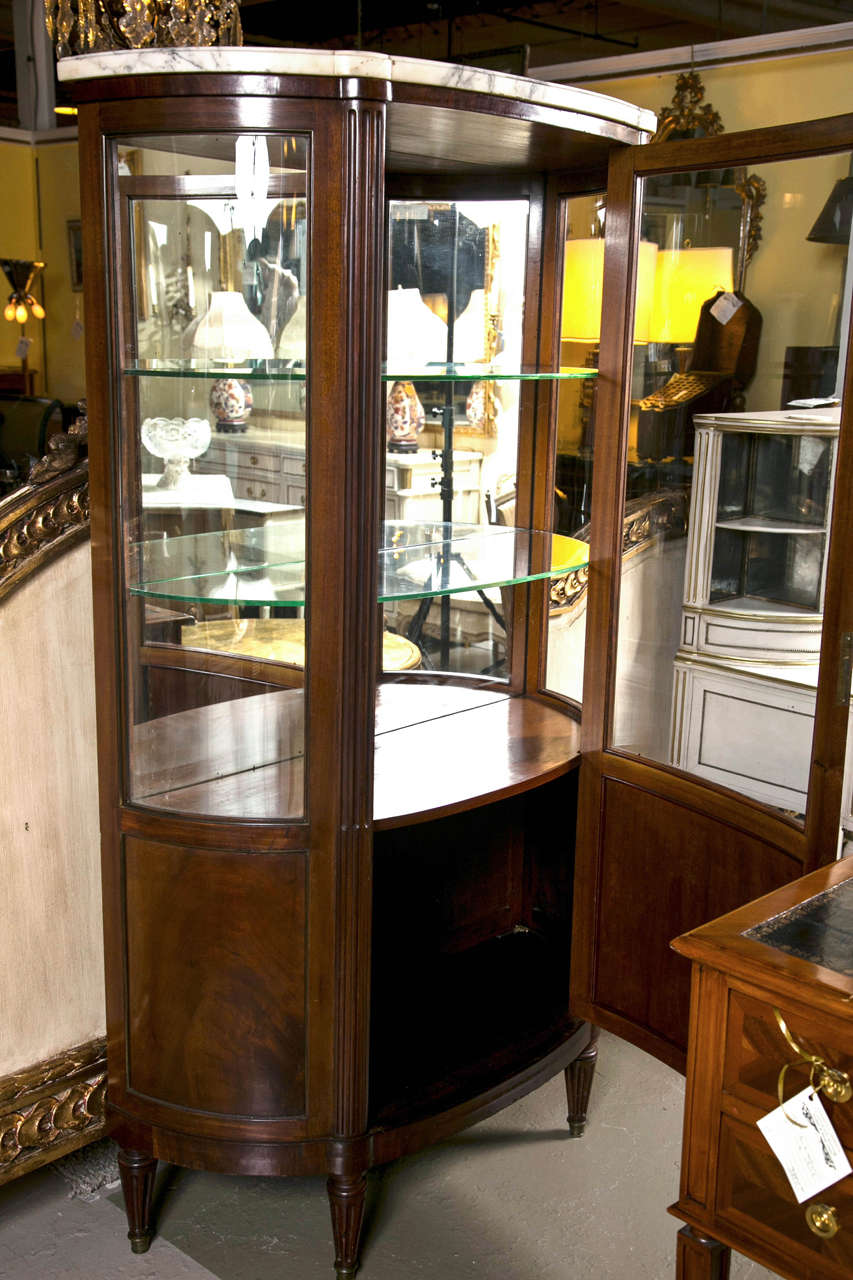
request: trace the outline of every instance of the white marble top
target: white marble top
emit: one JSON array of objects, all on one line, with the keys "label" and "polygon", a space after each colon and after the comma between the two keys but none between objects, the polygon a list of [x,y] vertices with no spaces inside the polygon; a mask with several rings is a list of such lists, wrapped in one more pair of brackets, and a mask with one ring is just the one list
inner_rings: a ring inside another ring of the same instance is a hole
[{"label": "white marble top", "polygon": [[587,115],[634,128],[651,135],[658,125],[654,113],[612,97],[581,88],[466,66],[366,51],[359,52],[300,49],[271,50],[266,48],[215,46],[110,51],[63,58],[58,62],[58,77],[62,82],[102,77],[168,73],[221,72],[308,76],[363,77],[402,84],[413,84],[464,90],[503,97]]}]

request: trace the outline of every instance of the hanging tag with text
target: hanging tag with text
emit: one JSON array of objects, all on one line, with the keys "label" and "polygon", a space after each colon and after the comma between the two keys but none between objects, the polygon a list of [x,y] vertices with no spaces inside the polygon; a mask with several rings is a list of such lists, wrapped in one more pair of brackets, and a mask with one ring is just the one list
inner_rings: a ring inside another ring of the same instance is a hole
[{"label": "hanging tag with text", "polygon": [[809,1086],[757,1121],[758,1126],[783,1168],[799,1203],[832,1185],[853,1171],[823,1106],[813,1087]]},{"label": "hanging tag with text", "polygon": [[733,293],[724,291],[710,308],[710,314],[722,325],[727,324],[732,317],[742,306],[742,301]]}]

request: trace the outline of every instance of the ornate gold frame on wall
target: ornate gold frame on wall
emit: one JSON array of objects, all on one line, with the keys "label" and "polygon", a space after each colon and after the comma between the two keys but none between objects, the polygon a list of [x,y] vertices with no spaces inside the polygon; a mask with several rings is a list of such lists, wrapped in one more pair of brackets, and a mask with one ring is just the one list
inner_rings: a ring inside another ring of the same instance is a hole
[{"label": "ornate gold frame on wall", "polygon": [[106,1041],[98,1038],[0,1080],[0,1184],[8,1182],[105,1135]]},{"label": "ornate gold frame on wall", "polygon": [[97,51],[151,47],[242,45],[242,30],[239,13],[239,0],[45,0],[45,21],[50,38],[55,45],[58,58]]},{"label": "ornate gold frame on wall", "polygon": [[[664,142],[675,134],[687,136],[716,136],[725,132],[720,113],[709,103],[704,101],[705,87],[698,73],[692,70],[678,74],[672,101],[659,110],[657,131],[652,138],[652,142]],[[735,278],[735,288],[742,291],[747,267],[752,260],[762,236],[762,216],[760,210],[766,199],[766,182],[756,174],[747,175],[745,168],[734,170],[734,188],[742,200],[742,208]]]}]

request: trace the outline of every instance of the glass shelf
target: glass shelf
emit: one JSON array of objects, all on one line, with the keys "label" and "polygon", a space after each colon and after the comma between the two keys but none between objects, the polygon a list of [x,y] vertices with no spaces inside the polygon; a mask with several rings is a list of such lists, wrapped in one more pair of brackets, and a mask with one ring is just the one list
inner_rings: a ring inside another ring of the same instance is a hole
[{"label": "glass shelf", "polygon": [[559,381],[580,380],[597,376],[597,368],[563,366],[557,370],[543,370],[528,366],[517,368],[479,364],[453,364],[435,363],[404,371],[389,372],[384,367],[381,376],[383,382],[402,381],[413,381],[449,382],[474,380],[479,381]]},{"label": "glass shelf", "polygon": [[249,381],[271,381],[304,382],[306,377],[305,364],[301,361],[273,360],[251,361],[228,367],[221,363],[212,365],[205,361],[187,358],[179,360],[141,360],[123,370],[125,376],[182,379],[213,379],[238,378]]},{"label": "glass shelf", "polygon": [[752,533],[768,533],[787,534],[797,536],[813,534],[824,535],[826,531],[825,526],[809,523],[793,523],[788,519],[779,519],[769,516],[746,516],[741,518],[716,520],[715,528]]},{"label": "glass shelf", "polygon": [[[389,371],[383,367],[380,377],[383,382],[407,381],[452,383],[463,381],[498,381],[507,382],[530,381],[546,382],[580,380],[596,377],[599,370],[593,368],[564,366],[557,370],[542,370],[527,366],[520,368],[479,364],[450,365],[441,363],[400,371]],[[190,378],[221,379],[234,377],[249,381],[267,382],[272,381],[305,382],[306,376],[305,362],[271,360],[245,363],[234,367],[212,366],[205,362],[193,360],[152,360],[138,361],[122,371],[126,376],[183,379]]]},{"label": "glass shelf", "polygon": [[[563,575],[587,566],[589,545],[552,532],[520,530],[502,526],[387,521],[384,526],[383,545],[379,552],[379,602],[420,599],[491,589]],[[198,534],[136,543],[132,549],[133,569],[130,590],[133,595],[191,603],[222,603],[243,606],[303,607],[306,602],[305,577],[304,522],[300,519],[251,529]]]}]

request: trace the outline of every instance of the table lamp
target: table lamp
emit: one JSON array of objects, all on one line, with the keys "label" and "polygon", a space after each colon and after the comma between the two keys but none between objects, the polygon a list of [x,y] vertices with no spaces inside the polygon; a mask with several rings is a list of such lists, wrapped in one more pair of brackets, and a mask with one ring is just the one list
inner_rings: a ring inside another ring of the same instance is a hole
[{"label": "table lamp", "polygon": [[[241,292],[233,291],[213,291],[207,311],[201,319],[193,335],[192,353],[216,363],[224,363],[233,366],[248,360],[272,360],[274,353],[271,338],[265,326],[251,314]],[[210,404],[218,431],[228,433],[245,432],[253,403],[251,385],[243,379],[233,376],[215,379],[211,389]]]},{"label": "table lamp", "polygon": [[660,250],[657,255],[654,294],[648,337],[650,342],[674,344],[678,347],[679,369],[685,368],[690,349],[693,345],[703,303],[720,291],[729,292],[733,289],[733,255],[730,247],[691,247],[672,250]]},{"label": "table lamp", "polygon": [[43,320],[46,314],[43,306],[31,292],[33,281],[45,264],[39,261],[11,259],[1,259],[0,264],[12,290],[8,297],[4,310],[4,317],[7,321],[19,323],[20,329],[20,339],[16,353],[21,360],[22,372],[26,395],[31,393],[29,388],[28,353],[30,341],[26,336],[25,326],[30,314],[36,319]]},{"label": "table lamp", "polygon": [[[597,344],[600,337],[603,273],[604,238],[567,240],[564,252],[564,279],[562,303],[561,340]],[[634,343],[643,343],[649,341],[649,328],[654,295],[655,267],[658,251],[657,244],[643,240],[639,245],[634,333]]]}]

